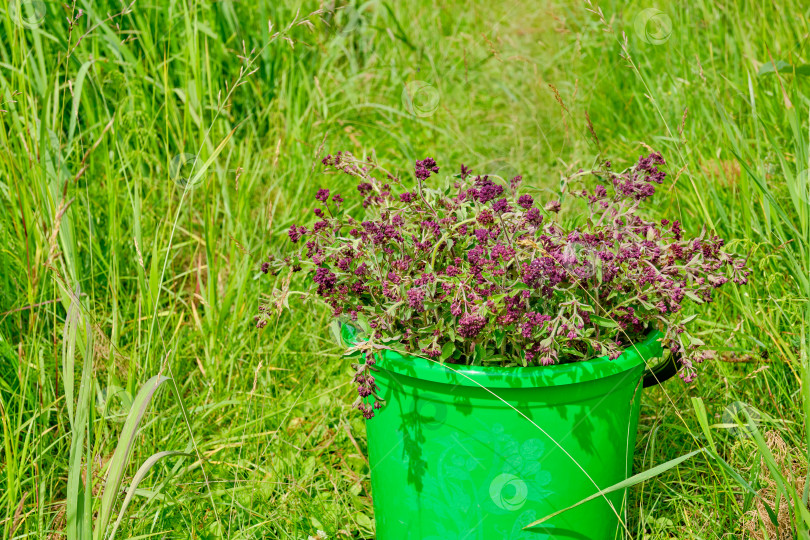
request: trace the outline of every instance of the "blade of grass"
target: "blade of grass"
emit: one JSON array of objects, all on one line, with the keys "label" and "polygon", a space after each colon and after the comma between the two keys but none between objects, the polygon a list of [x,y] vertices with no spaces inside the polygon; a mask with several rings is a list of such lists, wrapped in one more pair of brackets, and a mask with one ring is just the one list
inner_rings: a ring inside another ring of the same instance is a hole
[{"label": "blade of grass", "polygon": [[613,492],[631,487],[655,477],[675,467],[697,455],[707,451],[704,447],[686,454],[678,457],[635,475],[623,481],[606,488],[571,505],[537,520],[523,527],[524,530],[534,527],[543,523],[554,517],[588,502]]},{"label": "blade of grass", "polygon": [[127,417],[114,453],[109,463],[103,492],[101,500],[101,507],[95,533],[96,540],[101,540],[104,536],[120,486],[132,449],[139,425],[155,393],[162,384],[170,380],[168,376],[155,375],[143,385],[134,399],[129,413]]},{"label": "blade of grass", "polygon": [[152,455],[141,465],[136,473],[133,477],[122,504],[117,518],[107,538],[111,540],[113,539],[124,517],[129,504],[134,496],[139,484],[150,470],[159,460],[172,456],[193,456],[189,453],[180,451],[164,451]]}]

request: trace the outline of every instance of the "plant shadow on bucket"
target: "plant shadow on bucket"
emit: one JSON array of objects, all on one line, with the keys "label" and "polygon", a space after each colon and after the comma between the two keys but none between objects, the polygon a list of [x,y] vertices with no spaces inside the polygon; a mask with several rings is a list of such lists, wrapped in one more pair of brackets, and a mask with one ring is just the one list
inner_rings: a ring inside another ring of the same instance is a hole
[{"label": "plant shadow on bucket", "polygon": [[[417,492],[423,492],[423,477],[428,465],[423,454],[423,448],[426,441],[425,432],[435,431],[444,424],[447,414],[447,405],[428,392],[420,393],[413,394],[413,406],[407,410],[407,401],[398,401],[401,421],[399,427],[403,443],[403,457],[408,463],[408,482],[414,486]],[[402,385],[397,376],[392,374],[391,392],[406,392],[405,386]],[[465,398],[459,397],[459,403],[463,402]],[[467,409],[471,412],[471,407]]]},{"label": "plant shadow on bucket", "polygon": [[[404,376],[399,365],[397,371],[385,370],[389,381],[385,396],[386,406],[398,408],[399,428],[403,443],[402,457],[408,464],[408,479],[418,493],[423,491],[423,479],[427,466],[424,450],[427,435],[447,426],[448,418],[466,418],[465,423],[476,424],[479,420],[473,413],[477,405],[501,409],[500,415],[518,422],[523,429],[536,432],[538,437],[546,437],[533,423],[541,426],[548,407],[553,407],[557,415],[572,428],[556,440],[558,446],[551,441],[543,460],[556,453],[562,453],[568,439],[575,439],[577,447],[590,454],[597,454],[600,450],[595,432],[597,426],[609,426],[609,430],[620,431],[627,419],[616,415],[611,405],[617,397],[623,402],[636,403],[640,395],[643,363],[610,376],[577,384],[567,384],[543,387],[541,391],[533,388],[521,388],[517,377],[507,375],[501,376],[494,370],[487,373],[491,382],[498,381],[500,387],[484,388],[464,378],[465,366],[436,367],[440,369],[456,370],[461,383],[448,384],[419,380],[415,371]],[[559,365],[552,368],[526,368],[526,370],[559,370]],[[627,452],[632,452],[632,441],[628,441]],[[575,366],[580,372],[586,364],[579,364]],[[378,366],[387,364],[384,359]],[[460,432],[465,428],[457,427]]]}]

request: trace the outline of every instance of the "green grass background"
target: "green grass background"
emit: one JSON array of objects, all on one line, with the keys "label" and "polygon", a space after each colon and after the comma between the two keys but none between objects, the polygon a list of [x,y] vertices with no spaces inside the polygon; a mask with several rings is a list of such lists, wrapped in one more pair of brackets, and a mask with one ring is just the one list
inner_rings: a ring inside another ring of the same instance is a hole
[{"label": "green grass background", "polygon": [[[631,489],[628,523],[636,538],[777,538],[744,481],[772,505],[788,533],[802,538],[807,532],[807,371],[810,318],[810,243],[808,6],[797,0],[770,3],[750,1],[632,2],[364,2],[111,1],[37,2],[14,0],[0,12],[0,533],[3,538],[91,538],[104,538],[103,515],[119,516],[124,493],[113,486],[104,501],[105,478],[118,473],[127,488],[142,463],[157,452],[182,451],[157,462],[139,484],[116,536],[136,538],[305,538],[321,529],[331,538],[372,538],[374,529],[363,422],[351,405],[350,368],[328,336],[328,312],[292,300],[291,311],[259,333],[250,322],[262,296],[275,286],[257,270],[264,256],[283,247],[290,223],[305,221],[316,189],[325,186],[351,193],[352,181],[322,174],[319,157],[342,149],[375,157],[406,174],[414,160],[433,155],[447,173],[463,162],[477,172],[517,174],[554,197],[561,177],[604,157],[623,167],[651,148],[666,155],[670,176],[649,209],[654,216],[680,218],[691,235],[706,224],[751,258],[752,280],[746,288],[729,288],[693,322],[723,359],[703,366],[694,385],[675,380],[645,393],[635,464],[638,472],[702,447],[714,447],[728,468],[701,454]],[[173,378],[155,393],[135,433],[125,423],[141,385],[157,374]],[[759,437],[728,428],[723,412],[737,401],[759,410]],[[120,441],[131,442],[131,457],[114,453]],[[179,179],[197,175],[190,187]]]}]

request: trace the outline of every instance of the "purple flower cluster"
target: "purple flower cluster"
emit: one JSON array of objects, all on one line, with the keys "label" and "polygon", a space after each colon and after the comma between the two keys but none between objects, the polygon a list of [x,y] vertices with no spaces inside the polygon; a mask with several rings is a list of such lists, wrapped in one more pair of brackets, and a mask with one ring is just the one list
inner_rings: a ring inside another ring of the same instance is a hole
[{"label": "purple flower cluster", "polygon": [[318,294],[322,296],[326,296],[333,290],[337,280],[337,276],[327,268],[323,267],[319,267],[315,273],[313,280],[318,286]]},{"label": "purple flower cluster", "polygon": [[[377,394],[378,388],[373,375],[375,361],[372,353],[365,353],[365,362],[361,364],[356,364],[352,366],[355,370],[355,376],[353,382],[357,384],[358,400],[356,404],[357,409],[363,414],[364,418],[369,419],[374,417],[373,409],[379,409],[383,403]],[[366,402],[374,403],[372,405]]]},{"label": "purple flower cluster", "polygon": [[425,310],[424,303],[425,297],[426,295],[424,289],[420,288],[414,288],[407,291],[407,301],[410,308],[416,312],[419,313]]},{"label": "purple flower cluster", "polygon": [[328,189],[319,189],[315,197],[315,199],[324,203],[326,203],[328,200],[330,194],[330,190]]},{"label": "purple flower cluster", "polygon": [[423,181],[430,177],[432,173],[439,173],[439,168],[433,158],[427,158],[420,161],[416,161],[415,166],[415,174],[418,180]]},{"label": "purple flower cluster", "polygon": [[[544,365],[585,360],[597,353],[614,359],[629,345],[655,328],[663,332],[662,345],[681,353],[683,379],[692,381],[696,365],[711,355],[689,333],[685,302],[708,303],[730,281],[740,285],[747,281],[746,261],[725,251],[724,241],[705,230],[688,238],[677,220],[646,220],[638,208],[666,178],[664,157],[656,153],[644,156],[626,170],[615,173],[608,164],[593,172],[593,187],[587,188],[588,175],[580,171],[568,185],[565,209],[561,197],[542,202],[518,191],[522,180],[517,177],[504,186],[487,176],[476,176],[464,165],[446,190],[422,183],[440,170],[432,157],[415,162],[416,186],[409,190],[396,189],[399,179],[376,164],[344,152],[323,159],[325,165],[356,177],[365,214],[361,219],[342,207],[343,197],[321,188],[315,195],[318,220],[311,229],[294,224],[287,231],[294,250],[285,258],[274,258],[262,266],[262,272],[275,274],[287,268],[291,274],[303,269],[311,276],[311,291],[329,307],[333,315],[365,332],[367,342],[443,361],[507,366]],[[365,363],[357,367],[358,408],[369,418],[380,404],[373,376],[373,355],[367,355]],[[280,301],[276,298],[255,319],[261,328]],[[587,215],[576,228],[566,222],[568,208]]]},{"label": "purple flower cluster", "polygon": [[616,190],[624,196],[637,200],[641,200],[651,196],[655,193],[655,188],[652,184],[661,184],[666,176],[666,174],[658,169],[656,165],[663,165],[666,163],[660,153],[651,153],[648,157],[641,156],[635,168],[621,175],[614,176],[613,181]]},{"label": "purple flower cluster", "polygon": [[288,233],[290,239],[292,243],[297,243],[300,238],[307,233],[306,227],[294,225],[292,225],[289,230]]},{"label": "purple flower cluster", "polygon": [[468,195],[473,199],[483,204],[499,197],[503,194],[504,188],[498,184],[495,183],[486,176],[480,177],[476,177],[474,184],[474,188],[468,189]]},{"label": "purple flower cluster", "polygon": [[458,334],[465,338],[474,338],[483,330],[487,323],[487,319],[481,315],[471,314],[466,314],[460,318],[458,323],[459,327]]}]

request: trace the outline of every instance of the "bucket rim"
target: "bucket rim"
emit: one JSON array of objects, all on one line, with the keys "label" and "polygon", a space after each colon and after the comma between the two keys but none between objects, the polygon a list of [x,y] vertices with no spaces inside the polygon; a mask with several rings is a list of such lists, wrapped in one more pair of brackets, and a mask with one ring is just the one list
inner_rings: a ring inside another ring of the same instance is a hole
[{"label": "bucket rim", "polygon": [[[626,348],[618,358],[611,360],[605,355],[584,361],[546,366],[516,367],[472,366],[449,364],[429,360],[425,358],[404,354],[388,349],[378,351],[376,367],[396,375],[410,377],[421,380],[460,386],[494,388],[537,388],[575,384],[604,379],[647,364],[649,360],[663,356],[660,339],[663,335],[659,330],[652,330],[645,339]],[[354,343],[354,336],[349,333],[355,330],[348,326],[343,326],[343,339],[349,343]]]}]

